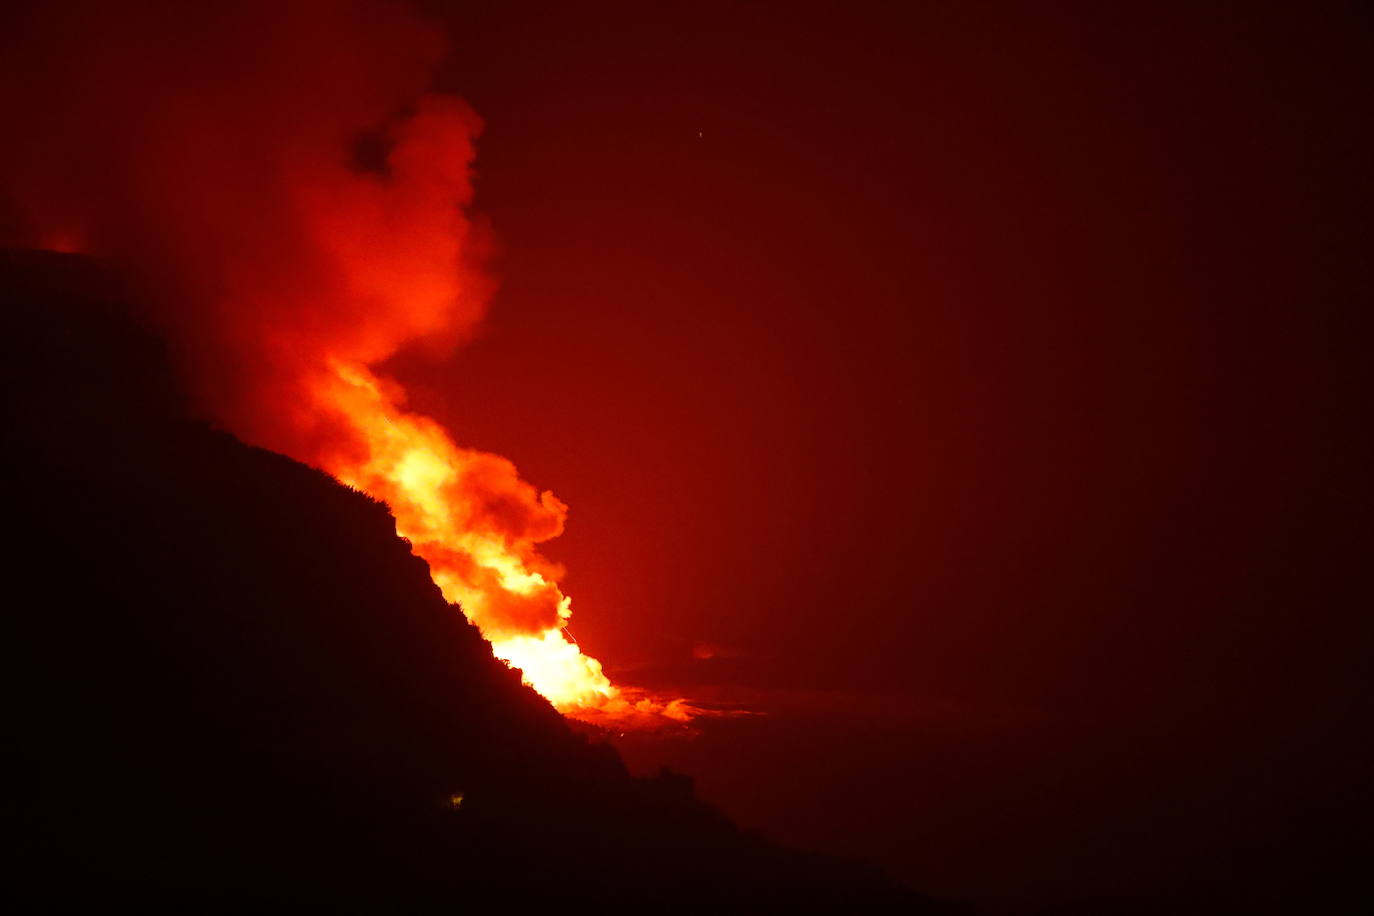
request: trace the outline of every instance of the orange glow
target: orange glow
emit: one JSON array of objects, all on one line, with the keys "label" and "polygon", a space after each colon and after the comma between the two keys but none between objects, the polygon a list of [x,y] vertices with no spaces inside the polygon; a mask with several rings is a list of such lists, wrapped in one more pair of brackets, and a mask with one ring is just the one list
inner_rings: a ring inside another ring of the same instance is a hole
[{"label": "orange glow", "polygon": [[347,305],[330,302],[322,311],[294,301],[279,309],[260,310],[273,339],[272,358],[282,369],[248,405],[256,414],[244,424],[252,431],[271,412],[270,430],[252,437],[319,468],[389,506],[399,533],[428,564],[435,583],[492,644],[495,656],[522,672],[523,680],[566,715],[583,721],[652,726],[691,718],[694,709],[681,700],[660,700],[612,684],[598,663],[564,635],[572,604],[557,583],[563,571],[540,555],[538,546],[563,532],[568,508],[552,494],[522,480],[512,462],[500,456],[458,446],[434,420],[405,410],[402,387],[372,370],[405,342],[453,343],[481,318],[485,280],[468,266],[471,228],[462,211],[471,198],[469,165],[478,121],[460,101],[431,95],[420,102],[415,113],[395,126],[387,177],[315,170],[293,184],[295,201],[334,294]]},{"label": "orange glow", "polygon": [[612,686],[597,660],[586,655],[563,634],[572,602],[557,586],[558,568],[540,556],[536,545],[562,533],[567,509],[551,492],[537,490],[519,478],[513,465],[503,457],[458,447],[434,421],[401,410],[383,382],[362,364],[332,360],[310,387],[309,399],[319,413],[339,416],[353,434],[343,440],[354,447],[324,451],[314,460],[339,480],[388,504],[397,520],[397,531],[429,565],[433,579],[447,600],[456,603],[492,644],[495,656],[522,672],[523,680],[567,716],[585,721],[637,725],[689,720],[695,710],[683,700],[663,701]]}]

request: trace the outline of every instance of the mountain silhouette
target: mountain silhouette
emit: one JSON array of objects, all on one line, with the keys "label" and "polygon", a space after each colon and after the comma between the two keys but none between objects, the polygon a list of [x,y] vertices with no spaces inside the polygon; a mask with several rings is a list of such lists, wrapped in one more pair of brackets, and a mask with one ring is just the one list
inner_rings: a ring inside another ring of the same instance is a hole
[{"label": "mountain silhouette", "polygon": [[947,909],[892,883],[874,867],[783,849],[738,828],[694,796],[689,778],[666,771],[651,779],[633,778],[612,748],[574,730],[509,669],[432,583],[425,564],[398,538],[387,507],[287,458],[245,444],[190,417],[178,396],[164,345],[140,323],[115,273],[81,256],[6,250],[0,258],[0,309],[4,323],[9,608],[5,616],[13,751],[7,895],[51,904],[312,905],[360,909],[465,905],[491,898],[518,911],[532,900],[648,899],[663,902],[843,900],[921,912]]}]

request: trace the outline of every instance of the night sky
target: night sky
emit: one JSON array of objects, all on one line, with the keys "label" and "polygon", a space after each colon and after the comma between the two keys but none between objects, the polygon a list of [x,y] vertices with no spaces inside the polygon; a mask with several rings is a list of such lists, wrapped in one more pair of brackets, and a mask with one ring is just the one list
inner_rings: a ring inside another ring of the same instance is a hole
[{"label": "night sky", "polygon": [[570,506],[567,531],[544,551],[566,567],[575,638],[617,679],[730,711],[698,721],[695,736],[627,734],[613,739],[634,769],[678,768],[737,822],[796,845],[875,861],[925,892],[1017,911],[1095,895],[1155,895],[1248,882],[1305,885],[1332,862],[1357,861],[1350,837],[1368,835],[1369,465],[1367,381],[1369,21],[1350,8],[1062,4],[455,4],[420,4],[450,35],[436,88],[464,97],[486,125],[477,143],[474,211],[494,240],[484,269],[499,285],[478,334],[448,359],[406,350],[386,366],[460,444],[502,454]]},{"label": "night sky", "polygon": [[549,551],[567,566],[576,637],[624,680],[666,684],[767,715],[706,725],[696,742],[627,746],[631,761],[681,765],[732,815],[797,842],[877,858],[923,888],[978,900],[1139,891],[1284,873],[1285,849],[1327,842],[1368,798],[1364,740],[1369,492],[1358,330],[1369,292],[1358,233],[1368,205],[1366,23],[1331,12],[998,7],[936,4],[907,9],[745,4],[442,12],[455,42],[441,85],[467,97],[488,125],[479,145],[476,204],[501,239],[493,270],[501,284],[483,335],[443,367],[402,363],[417,400],[468,441],[502,453],[572,506],[567,533]]}]

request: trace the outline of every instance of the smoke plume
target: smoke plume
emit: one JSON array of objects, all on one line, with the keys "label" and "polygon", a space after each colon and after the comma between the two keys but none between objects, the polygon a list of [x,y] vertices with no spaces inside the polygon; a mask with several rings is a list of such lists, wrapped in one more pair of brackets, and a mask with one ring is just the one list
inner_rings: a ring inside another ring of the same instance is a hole
[{"label": "smoke plume", "polygon": [[198,412],[244,439],[312,464],[389,504],[403,534],[430,564],[436,582],[532,685],[566,712],[586,718],[687,717],[681,701],[664,704],[619,690],[562,633],[571,605],[557,585],[559,570],[540,556],[537,545],[561,533],[568,510],[557,498],[524,482],[507,459],[457,446],[437,423],[405,411],[404,392],[377,368],[401,348],[419,345],[444,354],[470,334],[482,317],[492,285],[479,268],[484,236],[471,217],[473,148],[482,123],[461,99],[425,91],[445,50],[441,31],[395,3],[314,1],[293,3],[78,5],[47,6],[24,17],[21,45],[10,50],[3,96],[12,134],[0,153],[5,192],[22,216],[24,243],[104,257],[126,268],[172,345],[189,396]]}]

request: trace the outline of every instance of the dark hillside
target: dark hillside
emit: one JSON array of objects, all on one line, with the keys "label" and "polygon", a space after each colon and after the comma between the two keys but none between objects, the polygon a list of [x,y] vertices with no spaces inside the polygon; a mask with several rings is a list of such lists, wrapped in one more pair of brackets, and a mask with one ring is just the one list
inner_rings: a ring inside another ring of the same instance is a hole
[{"label": "dark hillside", "polygon": [[784,851],[740,831],[694,797],[684,777],[632,780],[613,751],[571,731],[554,711],[491,656],[488,647],[429,581],[426,568],[397,537],[387,509],[284,457],[252,448],[181,415],[161,345],[128,319],[111,276],[93,263],[68,256],[6,251],[0,264],[5,386],[8,698],[19,775],[12,783],[10,894],[52,903],[73,902],[420,904],[471,903],[478,892],[501,891],[511,904],[539,895],[672,894],[673,899],[831,894],[903,905],[921,904],[868,868]]}]

